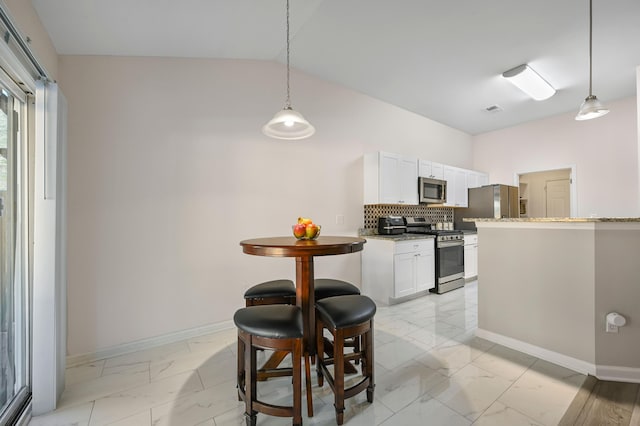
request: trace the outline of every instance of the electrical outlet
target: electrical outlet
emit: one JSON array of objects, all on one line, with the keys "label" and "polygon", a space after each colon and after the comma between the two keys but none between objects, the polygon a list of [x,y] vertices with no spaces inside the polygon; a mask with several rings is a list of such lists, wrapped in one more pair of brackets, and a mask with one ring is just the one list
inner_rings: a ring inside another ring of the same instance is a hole
[{"label": "electrical outlet", "polygon": [[618,333],[618,326],[617,326],[606,321],[605,323],[606,325],[605,331],[608,333]]},{"label": "electrical outlet", "polygon": [[335,220],[337,225],[341,225],[344,224],[344,215],[340,214],[337,214]]}]

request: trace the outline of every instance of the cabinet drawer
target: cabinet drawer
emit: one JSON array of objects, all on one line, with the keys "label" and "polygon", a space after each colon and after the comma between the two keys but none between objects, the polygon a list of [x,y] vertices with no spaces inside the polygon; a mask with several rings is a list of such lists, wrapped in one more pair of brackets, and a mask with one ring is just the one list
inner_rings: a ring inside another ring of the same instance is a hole
[{"label": "cabinet drawer", "polygon": [[477,244],[478,238],[477,234],[465,234],[464,237],[464,244],[467,245],[473,244]]},{"label": "cabinet drawer", "polygon": [[397,254],[414,253],[412,252],[433,251],[434,249],[434,239],[426,239],[424,240],[415,240],[400,242],[396,243],[394,253]]}]

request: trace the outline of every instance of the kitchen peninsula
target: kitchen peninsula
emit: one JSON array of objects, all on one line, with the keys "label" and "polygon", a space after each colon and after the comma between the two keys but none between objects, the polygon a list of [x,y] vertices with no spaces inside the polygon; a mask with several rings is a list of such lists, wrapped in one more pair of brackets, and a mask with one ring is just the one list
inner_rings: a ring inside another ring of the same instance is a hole
[{"label": "kitchen peninsula", "polygon": [[[513,348],[580,372],[595,375],[601,379],[640,382],[640,218],[523,218],[519,219],[464,219],[476,223],[482,246],[478,258],[479,279],[478,286],[478,336]],[[605,332],[606,314],[614,311],[626,317],[627,324],[614,333]]]}]

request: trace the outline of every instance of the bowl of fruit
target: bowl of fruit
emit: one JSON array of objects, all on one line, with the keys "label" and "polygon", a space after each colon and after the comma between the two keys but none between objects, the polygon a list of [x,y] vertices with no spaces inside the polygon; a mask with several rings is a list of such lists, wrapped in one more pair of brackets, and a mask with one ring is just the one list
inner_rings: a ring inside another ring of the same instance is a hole
[{"label": "bowl of fruit", "polygon": [[299,217],[297,223],[294,225],[292,227],[294,237],[300,240],[313,240],[317,239],[320,234],[321,226],[316,224],[309,218]]}]

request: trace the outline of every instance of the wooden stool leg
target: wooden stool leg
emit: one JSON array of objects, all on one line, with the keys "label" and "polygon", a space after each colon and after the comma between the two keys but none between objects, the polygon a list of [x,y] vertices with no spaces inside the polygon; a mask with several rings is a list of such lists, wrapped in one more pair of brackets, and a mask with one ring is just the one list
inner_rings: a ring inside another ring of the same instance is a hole
[{"label": "wooden stool leg", "polygon": [[293,360],[292,364],[293,366],[293,420],[292,422],[294,426],[302,426],[301,401],[301,371],[302,349],[302,339],[296,339],[293,344],[292,352]]},{"label": "wooden stool leg", "polygon": [[369,378],[369,384],[367,388],[367,401],[372,404],[374,397],[374,390],[375,386],[374,377],[374,362],[373,339],[373,320],[371,320],[370,325],[370,329],[366,332],[364,337],[365,353],[365,357],[366,361],[363,367],[365,371],[363,371],[364,375]]},{"label": "wooden stool leg", "polygon": [[321,364],[323,364],[324,354],[324,341],[323,332],[324,326],[321,319],[317,315],[316,320],[316,341],[317,339],[316,347],[317,353],[316,368],[318,384],[319,387],[323,387],[324,380],[321,368]]},{"label": "wooden stool leg", "polygon": [[306,353],[304,358],[305,366],[305,375],[306,393],[307,405],[308,417],[313,417],[313,405],[312,396],[311,379],[311,375],[310,368],[311,370],[310,361],[310,356]]},{"label": "wooden stool leg", "polygon": [[245,369],[245,349],[244,342],[239,335],[237,341],[238,348],[237,355],[237,381],[238,401],[242,401],[241,395],[245,395],[245,386],[246,382]]},{"label": "wooden stool leg", "polygon": [[257,386],[256,355],[256,350],[253,345],[252,336],[248,335],[245,345],[249,347],[245,347],[244,354],[245,384],[245,417],[247,426],[255,426],[257,412],[253,408],[253,404],[256,399]]},{"label": "wooden stool leg", "polygon": [[334,349],[333,353],[334,361],[334,382],[335,400],[334,405],[336,413],[336,421],[338,425],[343,425],[344,407],[344,334],[343,330],[339,329],[335,331]]}]

